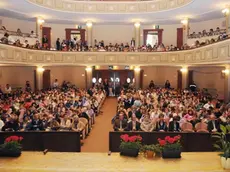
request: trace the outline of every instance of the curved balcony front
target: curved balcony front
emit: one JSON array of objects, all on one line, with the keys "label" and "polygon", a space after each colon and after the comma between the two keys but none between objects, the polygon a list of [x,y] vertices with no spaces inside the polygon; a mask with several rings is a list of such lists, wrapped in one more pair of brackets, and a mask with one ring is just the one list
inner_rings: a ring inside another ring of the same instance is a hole
[{"label": "curved balcony front", "polygon": [[53,65],[76,65],[80,66],[93,65],[125,65],[148,66],[155,66],[159,65],[166,66],[181,66],[185,65],[187,66],[207,64],[225,64],[230,63],[230,39],[194,49],[181,51],[161,52],[74,52],[52,51],[38,50],[22,48],[3,44],[0,44],[0,63],[5,64],[20,64],[37,66],[38,65],[48,66]]}]

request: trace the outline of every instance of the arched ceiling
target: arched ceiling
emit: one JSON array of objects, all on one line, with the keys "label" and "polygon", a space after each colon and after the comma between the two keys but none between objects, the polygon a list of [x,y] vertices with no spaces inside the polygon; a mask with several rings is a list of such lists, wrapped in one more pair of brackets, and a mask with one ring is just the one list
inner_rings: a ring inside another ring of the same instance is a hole
[{"label": "arched ceiling", "polygon": [[[3,16],[32,21],[34,22],[36,17],[40,16],[44,18],[46,22],[54,23],[71,24],[75,24],[84,23],[87,21],[91,21],[96,24],[129,24],[138,21],[144,24],[179,24],[182,18],[187,17],[191,19],[191,22],[195,22],[214,19],[223,17],[221,10],[225,8],[226,4],[230,4],[230,0],[166,0],[170,2],[175,2],[179,5],[179,2],[186,2],[183,6],[168,8],[170,7],[154,10],[145,10],[139,6],[141,5],[136,6],[135,4],[146,3],[146,1],[125,2],[125,3],[134,4],[134,8],[138,7],[139,12],[134,12],[130,9],[120,13],[106,12],[102,12],[98,7],[91,12],[83,10],[84,11],[73,11],[65,9],[63,11],[56,9],[52,6],[52,7],[43,6],[45,1],[47,4],[47,0],[0,0],[0,15]],[[77,3],[80,1],[70,0],[48,0],[48,2],[52,4],[58,2],[67,1],[71,3]],[[124,2],[94,2],[84,1],[80,3],[86,2],[90,4],[101,4],[105,3],[120,4],[124,3]],[[148,2],[158,3],[160,1],[167,1],[165,0],[153,0]],[[77,9],[76,5],[74,9]],[[38,4],[34,3],[41,2]]]}]

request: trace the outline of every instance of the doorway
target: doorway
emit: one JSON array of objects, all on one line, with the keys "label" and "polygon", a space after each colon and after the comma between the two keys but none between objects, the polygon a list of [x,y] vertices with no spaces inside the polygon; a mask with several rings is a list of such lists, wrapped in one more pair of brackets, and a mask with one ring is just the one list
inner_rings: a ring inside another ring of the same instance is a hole
[{"label": "doorway", "polygon": [[102,84],[105,79],[107,79],[109,84],[110,92],[110,96],[114,96],[118,95],[122,87],[128,87],[134,85],[134,71],[132,70],[94,70],[93,72],[92,83],[93,85]]}]

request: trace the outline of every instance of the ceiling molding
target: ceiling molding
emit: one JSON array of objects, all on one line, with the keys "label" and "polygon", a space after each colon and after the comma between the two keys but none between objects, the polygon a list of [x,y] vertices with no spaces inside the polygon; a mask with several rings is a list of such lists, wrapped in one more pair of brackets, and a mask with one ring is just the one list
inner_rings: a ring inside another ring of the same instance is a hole
[{"label": "ceiling molding", "polygon": [[111,1],[113,2],[101,1],[79,1],[59,0],[26,0],[29,2],[36,5],[46,8],[50,9],[64,12],[81,13],[101,13],[99,14],[107,13],[111,14],[118,13],[122,14],[137,13],[150,13],[166,11],[175,9],[180,8],[193,2],[195,0],[173,0],[143,1],[127,1],[123,2],[117,1],[118,2]]}]

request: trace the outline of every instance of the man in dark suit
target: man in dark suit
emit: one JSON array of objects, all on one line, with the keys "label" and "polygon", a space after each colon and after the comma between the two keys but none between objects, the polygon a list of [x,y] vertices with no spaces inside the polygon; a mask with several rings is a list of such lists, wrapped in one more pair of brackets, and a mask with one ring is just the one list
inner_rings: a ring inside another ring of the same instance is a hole
[{"label": "man in dark suit", "polygon": [[119,118],[115,120],[113,128],[114,128],[114,131],[124,131],[127,127],[127,121],[128,120],[124,119],[124,116],[121,112],[119,115]]},{"label": "man in dark suit", "polygon": [[133,96],[132,98],[130,94],[129,96],[128,94],[127,99],[125,99],[124,104],[124,108],[127,109],[132,107],[134,103],[134,101]]},{"label": "man in dark suit", "polygon": [[156,124],[156,131],[161,131],[159,132],[167,131],[167,125],[165,121],[164,120],[164,116],[165,115],[161,114],[159,115],[159,119]]},{"label": "man in dark suit", "polygon": [[28,130],[32,130],[37,131],[44,130],[43,124],[41,119],[39,118],[39,114],[35,114],[33,117],[32,121],[31,122],[28,126],[29,126],[28,129]]},{"label": "man in dark suit", "polygon": [[139,131],[140,129],[140,122],[137,121],[136,116],[135,114],[132,114],[132,119],[128,124],[126,130],[129,131]]},{"label": "man in dark suit", "polygon": [[42,47],[46,49],[48,48],[48,44],[49,42],[47,36],[48,35],[44,35],[42,39]]},{"label": "man in dark suit", "polygon": [[177,117],[173,117],[173,122],[172,120],[169,124],[169,131],[174,132],[179,132],[180,130],[179,122],[178,121],[178,117],[176,116]]},{"label": "man in dark suit", "polygon": [[135,39],[133,37],[130,44],[132,46],[130,47],[135,47]]},{"label": "man in dark suit", "polygon": [[220,125],[218,121],[216,120],[216,116],[212,113],[210,116],[210,121],[208,123],[208,131],[211,132],[216,132],[220,131]]}]

